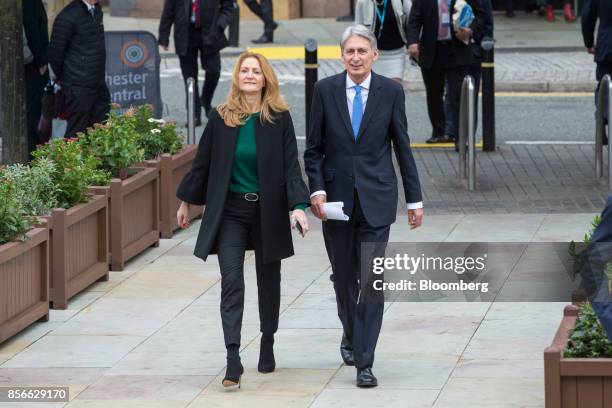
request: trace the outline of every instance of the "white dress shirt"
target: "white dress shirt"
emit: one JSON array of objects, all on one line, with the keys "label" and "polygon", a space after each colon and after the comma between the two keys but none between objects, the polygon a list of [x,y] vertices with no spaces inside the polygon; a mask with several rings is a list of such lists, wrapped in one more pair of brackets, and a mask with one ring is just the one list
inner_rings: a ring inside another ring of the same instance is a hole
[{"label": "white dress shirt", "polygon": [[[362,89],[361,88],[362,103],[364,111],[365,111],[367,100],[368,98],[371,80],[371,73],[367,76],[365,80],[360,84],[355,83],[350,77],[347,72],[346,79],[346,92],[347,104],[349,115],[352,122],[352,115],[354,98],[356,93],[355,88],[356,85],[360,85]],[[414,209],[418,209],[423,207],[423,202],[417,202],[415,203],[407,203],[407,210]],[[326,195],[325,190],[318,190],[311,194],[311,198],[317,195]]]},{"label": "white dress shirt", "polygon": [[92,10],[93,12],[95,9],[95,5],[92,5],[85,0],[82,0],[83,2],[87,7],[90,14],[92,14]]}]

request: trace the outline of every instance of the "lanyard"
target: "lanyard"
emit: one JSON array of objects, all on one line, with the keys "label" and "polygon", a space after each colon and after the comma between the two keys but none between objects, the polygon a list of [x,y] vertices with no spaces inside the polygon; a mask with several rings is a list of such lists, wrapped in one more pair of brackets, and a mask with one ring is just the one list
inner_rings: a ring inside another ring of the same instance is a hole
[{"label": "lanyard", "polygon": [[379,5],[377,2],[375,9],[377,18],[380,22],[380,28],[378,36],[380,37],[382,33],[384,25],[384,23],[386,15],[385,11],[386,11],[388,0],[384,0],[383,5],[382,11],[378,9]]}]

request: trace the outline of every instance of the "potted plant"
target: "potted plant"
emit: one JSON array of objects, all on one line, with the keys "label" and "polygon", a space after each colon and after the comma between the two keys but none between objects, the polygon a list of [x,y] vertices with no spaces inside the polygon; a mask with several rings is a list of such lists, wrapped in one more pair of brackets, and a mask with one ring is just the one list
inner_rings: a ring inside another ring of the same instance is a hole
[{"label": "potted plant", "polygon": [[114,175],[109,186],[95,186],[90,189],[96,194],[106,194],[109,201],[109,221],[111,270],[123,270],[126,261],[139,254],[149,247],[159,245],[159,181],[157,168],[130,167],[143,160],[143,150],[138,144],[138,136],[135,119],[131,116],[123,115],[113,112],[105,125],[96,125],[85,133],[79,135],[79,142],[86,153],[100,161],[100,167]]},{"label": "potted plant", "polygon": [[[132,114],[135,119],[136,129],[139,136],[139,145],[143,152],[147,166],[157,168],[160,173],[160,234],[162,238],[171,238],[178,225],[176,221],[176,215],[179,205],[179,201],[176,197],[176,192],[178,185],[184,176],[190,169],[197,152],[197,145],[183,145],[184,137],[178,131],[174,122],[154,118],[151,106],[144,105],[132,110]],[[202,215],[203,206],[190,206],[190,221]]]},{"label": "potted plant", "polygon": [[[575,304],[565,307],[562,321],[551,345],[544,351],[545,392],[546,408],[568,407],[583,408],[606,408],[612,406],[612,346],[595,313],[587,301],[583,288],[580,293],[575,292],[572,297]],[[581,263],[581,255],[577,250],[573,241],[570,246],[570,253],[575,259],[575,271],[579,271]],[[608,263],[604,272],[608,278],[608,282],[612,282],[612,263]],[[585,246],[589,244],[593,231],[592,230],[583,237]],[[593,229],[600,223],[601,219],[598,215],[592,222]]]},{"label": "potted plant", "polygon": [[48,285],[48,230],[44,227],[32,227],[35,219],[23,215],[16,188],[15,183],[7,177],[4,170],[0,170],[0,300],[0,343],[4,341],[36,321],[47,321],[49,310]]},{"label": "potted plant", "polygon": [[[110,182],[110,174],[98,168],[99,162],[92,156],[85,156],[80,145],[74,140],[54,140],[47,144],[39,147],[33,152],[32,171],[38,171],[45,168],[45,163],[51,162],[53,166],[46,171],[51,181],[55,207],[46,217],[49,229],[50,255],[50,299],[53,308],[65,309],[70,298],[98,280],[108,280],[108,202],[106,194],[90,195],[87,188],[91,184],[102,184]],[[48,213],[40,212],[36,215],[43,215]]]}]

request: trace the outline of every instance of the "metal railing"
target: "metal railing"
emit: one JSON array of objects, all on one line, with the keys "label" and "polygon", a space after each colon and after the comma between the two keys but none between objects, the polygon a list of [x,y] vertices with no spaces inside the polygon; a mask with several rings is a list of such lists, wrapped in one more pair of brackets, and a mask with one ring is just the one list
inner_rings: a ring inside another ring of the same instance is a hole
[{"label": "metal railing", "polygon": [[196,144],[195,133],[195,79],[191,77],[187,79],[187,90],[188,120],[188,127],[187,144]]},{"label": "metal railing", "polygon": [[461,91],[459,118],[459,138],[458,142],[459,158],[459,174],[462,179],[467,179],[468,183],[468,189],[473,192],[476,188],[476,169],[475,120],[474,103],[475,93],[474,78],[469,75],[464,78]]},{"label": "metal railing", "polygon": [[610,138],[610,121],[612,118],[612,94],[612,80],[609,75],[605,75],[600,82],[597,98],[596,131],[595,154],[595,170],[597,179],[603,177],[603,140],[606,133],[606,127],[604,114],[607,105],[608,117],[608,124],[607,128],[608,142],[608,189],[612,192],[612,144]]}]

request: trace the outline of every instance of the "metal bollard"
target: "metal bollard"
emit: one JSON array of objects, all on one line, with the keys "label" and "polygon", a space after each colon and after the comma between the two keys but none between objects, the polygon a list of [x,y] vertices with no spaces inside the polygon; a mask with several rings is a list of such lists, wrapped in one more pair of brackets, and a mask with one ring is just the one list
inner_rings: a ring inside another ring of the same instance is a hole
[{"label": "metal bollard", "polygon": [[599,178],[603,177],[603,140],[605,132],[605,126],[604,111],[606,104],[606,98],[609,98],[609,93],[612,86],[612,80],[609,75],[605,75],[600,82],[597,97],[596,131],[595,150],[595,165],[596,177]]},{"label": "metal bollard", "polygon": [[483,151],[495,151],[496,145],[495,118],[495,89],[494,66],[494,39],[489,37],[484,37],[480,44],[483,50],[481,67],[482,77],[482,95]]},{"label": "metal bollard", "polygon": [[[476,160],[474,106],[475,92],[474,79],[469,75],[464,78],[461,92],[459,122],[459,174],[462,179],[468,178],[468,188],[471,192],[475,190],[476,170]],[[466,155],[468,160],[466,164]]]},{"label": "metal bollard", "polygon": [[306,136],[308,136],[310,129],[310,114],[314,90],[314,86],[318,79],[318,46],[317,41],[311,38],[306,41],[305,46],[305,98],[306,126]]},{"label": "metal bollard", "polygon": [[188,110],[188,129],[187,144],[196,144],[195,135],[195,79],[191,77],[187,79],[187,88]]},{"label": "metal bollard", "polygon": [[229,36],[228,40],[229,46],[234,47],[239,47],[239,37],[240,15],[240,8],[236,1],[233,1],[233,5],[232,16],[229,25]]}]

